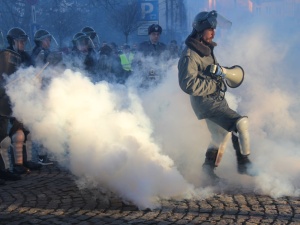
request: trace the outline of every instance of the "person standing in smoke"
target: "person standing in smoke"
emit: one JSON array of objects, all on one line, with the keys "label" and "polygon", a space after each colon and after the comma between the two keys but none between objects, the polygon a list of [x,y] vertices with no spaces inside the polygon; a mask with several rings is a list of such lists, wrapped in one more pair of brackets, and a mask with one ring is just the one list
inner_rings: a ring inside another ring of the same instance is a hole
[{"label": "person standing in smoke", "polygon": [[39,29],[34,35],[35,48],[32,50],[31,57],[33,61],[35,66],[42,66],[46,63],[48,62],[52,65],[56,65],[58,63],[62,61],[62,52],[57,51],[53,51],[50,49],[54,49],[53,46],[54,44],[57,50],[58,46],[56,41],[52,35],[46,30],[42,29]]},{"label": "person standing in smoke", "polygon": [[112,48],[108,45],[105,45],[100,48],[100,55],[97,67],[97,71],[98,71],[101,77],[99,80],[105,80],[108,82],[125,83],[123,75],[124,71],[121,62],[120,57],[116,57],[114,53]]},{"label": "person standing in smoke", "polygon": [[[52,45],[55,45],[56,49],[58,49],[58,46],[56,41],[54,37],[47,30],[41,29],[34,34],[34,38],[35,46],[33,50],[32,49],[31,57],[34,63],[34,66],[42,66],[47,63],[49,62],[53,66],[58,64],[58,63],[62,61],[62,52],[58,51],[52,51]],[[43,145],[39,145],[37,148],[38,154],[38,163],[42,165],[50,165],[54,163],[52,162],[48,159],[47,152]]]},{"label": "person standing in smoke", "polygon": [[132,73],[132,64],[134,57],[134,53],[131,52],[130,47],[129,45],[125,44],[123,47],[123,52],[119,55],[123,69],[123,82],[121,83],[125,83],[125,82]]},{"label": "person standing in smoke", "polygon": [[73,46],[71,54],[73,58],[73,60],[77,61],[77,65],[75,61],[74,67],[80,67],[81,65],[80,64],[84,65],[84,69],[91,73],[95,73],[95,71],[97,63],[97,54],[94,48],[96,48],[95,47],[92,41],[89,36],[82,32],[79,32],[74,35],[72,40]]},{"label": "person standing in smoke", "polygon": [[205,119],[212,138],[205,155],[205,161],[202,167],[203,171],[214,181],[218,181],[219,177],[215,174],[216,162],[220,148],[226,144],[227,138],[231,131],[233,145],[236,152],[238,173],[242,174],[253,175],[249,169],[252,164],[248,157],[250,153],[250,144],[248,128],[248,118],[237,113],[229,107],[225,98],[226,85],[223,79],[224,75],[217,61],[213,51],[216,44],[213,40],[215,34],[215,30],[217,26],[217,22],[226,26],[231,26],[231,22],[227,20],[215,11],[201,12],[197,14],[194,20],[192,33],[187,38],[185,42],[186,46],[181,55],[178,65],[178,71],[179,85],[184,92],[190,95],[191,104],[194,111],[199,120]]},{"label": "person standing in smoke", "polygon": [[160,37],[162,33],[162,28],[160,25],[156,24],[153,24],[149,26],[148,29],[149,40],[141,43],[140,44],[138,48],[138,51],[142,53],[143,53],[144,56],[150,56],[157,57],[161,55],[166,49],[166,45],[163,43],[159,41]]},{"label": "person standing in smoke", "polygon": [[133,62],[134,67],[138,70],[142,71],[141,74],[143,74],[141,87],[146,88],[146,89],[158,83],[161,79],[162,75],[159,71],[161,66],[159,66],[162,62],[162,60],[167,60],[166,55],[167,56],[166,52],[167,48],[165,44],[159,41],[162,33],[162,27],[157,24],[153,24],[148,27],[149,40],[144,42],[140,43],[138,47],[136,56]]},{"label": "person standing in smoke", "polygon": [[99,38],[95,30],[92,28],[88,26],[83,28],[82,28],[81,32],[84,33],[89,36],[92,41],[94,45],[94,48],[96,52],[99,51],[100,47],[100,43]]},{"label": "person standing in smoke", "polygon": [[[30,55],[25,50],[25,46],[28,41],[28,36],[23,29],[15,27],[8,31],[7,36],[7,40],[10,46],[0,54],[1,65],[3,70],[0,71],[1,76],[0,105],[1,123],[0,121],[1,131],[0,135],[1,137],[1,141],[0,146],[3,165],[1,169],[0,178],[16,180],[21,178],[14,173],[20,174],[27,173],[31,170],[36,170],[41,168],[42,166],[32,161],[31,134],[16,118],[11,117],[12,111],[9,99],[5,91],[5,87],[6,83],[3,74],[10,75],[17,71],[18,67],[28,67],[33,65]],[[10,123],[11,127],[9,131],[9,138],[7,135],[9,123]],[[10,152],[13,157],[13,166],[10,157]],[[12,143],[12,152],[10,151],[11,141]],[[25,150],[25,154],[23,154],[23,150]]]},{"label": "person standing in smoke", "polygon": [[179,58],[179,48],[177,44],[177,41],[175,40],[171,40],[170,44],[168,46],[168,58],[172,59],[176,59]]}]

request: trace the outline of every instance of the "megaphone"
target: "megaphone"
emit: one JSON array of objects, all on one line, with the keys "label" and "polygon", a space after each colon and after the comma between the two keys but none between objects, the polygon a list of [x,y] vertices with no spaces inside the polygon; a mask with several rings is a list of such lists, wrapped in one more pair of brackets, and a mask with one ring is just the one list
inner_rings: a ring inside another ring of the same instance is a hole
[{"label": "megaphone", "polygon": [[244,79],[244,71],[242,67],[237,65],[235,65],[231,67],[221,67],[222,69],[222,71],[225,75],[225,80],[227,85],[231,88],[235,88],[239,87],[242,83]]}]

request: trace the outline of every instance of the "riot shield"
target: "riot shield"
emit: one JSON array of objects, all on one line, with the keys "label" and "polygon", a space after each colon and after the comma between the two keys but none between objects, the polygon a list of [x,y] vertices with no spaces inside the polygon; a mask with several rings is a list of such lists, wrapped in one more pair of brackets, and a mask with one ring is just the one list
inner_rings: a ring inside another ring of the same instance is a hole
[{"label": "riot shield", "polygon": [[[41,66],[48,62],[49,62],[50,65],[54,66],[62,62],[62,52],[58,51],[55,51],[47,53],[43,50],[41,50],[37,56],[35,60],[35,62],[37,66]],[[45,59],[45,54],[46,54],[46,58]]]},{"label": "riot shield", "polygon": [[4,75],[2,74],[10,75],[14,73],[20,65],[21,63],[21,56],[17,53],[11,50],[7,49],[0,51],[0,60],[1,64],[0,69],[0,76]]},{"label": "riot shield", "polygon": [[63,59],[62,52],[58,51],[53,51],[48,55],[47,60],[48,63],[49,61],[50,65],[54,65],[52,66],[59,64],[61,62],[62,62]]},{"label": "riot shield", "polygon": [[2,31],[0,29],[0,50],[4,48],[4,40]]}]

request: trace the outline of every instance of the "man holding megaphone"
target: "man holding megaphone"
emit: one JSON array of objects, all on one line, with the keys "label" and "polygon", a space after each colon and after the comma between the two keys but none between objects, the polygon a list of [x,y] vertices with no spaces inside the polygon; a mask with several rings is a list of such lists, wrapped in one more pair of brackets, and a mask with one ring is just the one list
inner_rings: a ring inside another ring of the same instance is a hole
[{"label": "man holding megaphone", "polygon": [[186,46],[178,63],[179,77],[179,85],[184,92],[190,95],[191,105],[198,119],[205,119],[212,138],[211,142],[206,152],[206,156],[205,161],[202,167],[204,172],[214,181],[218,181],[219,177],[215,174],[214,170],[219,164],[228,140],[231,134],[234,148],[236,152],[237,160],[237,169],[240,174],[245,174],[252,175],[250,170],[251,162],[248,157],[250,153],[250,144],[248,126],[248,118],[239,114],[233,110],[230,109],[224,96],[228,86],[232,88],[238,87],[242,83],[244,76],[244,72],[242,68],[238,66],[229,67],[221,67],[218,63],[213,52],[216,43],[212,41],[215,35],[216,25],[227,28],[231,26],[231,22],[227,20],[214,10],[210,12],[201,12],[196,15],[193,24],[193,31],[187,38],[185,42]]}]

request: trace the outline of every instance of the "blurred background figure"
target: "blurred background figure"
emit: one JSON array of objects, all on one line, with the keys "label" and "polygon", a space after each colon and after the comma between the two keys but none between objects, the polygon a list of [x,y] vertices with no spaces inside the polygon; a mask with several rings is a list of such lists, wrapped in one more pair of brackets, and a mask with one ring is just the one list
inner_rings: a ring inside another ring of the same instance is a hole
[{"label": "blurred background figure", "polygon": [[97,68],[97,72],[99,72],[101,77],[100,80],[105,80],[109,82],[118,82],[123,80],[122,76],[123,74],[123,69],[120,58],[115,56],[115,55],[112,48],[108,45],[105,45],[100,48],[100,54],[98,63]]},{"label": "blurred background figure", "polygon": [[48,62],[53,65],[55,65],[58,63],[62,61],[62,52],[58,50],[58,45],[55,39],[48,30],[40,29],[34,34],[34,38],[35,46],[31,54],[32,59],[35,66],[39,66],[43,65]]},{"label": "blurred background figure", "polygon": [[87,26],[87,27],[82,28],[81,32],[84,33],[89,36],[92,41],[93,42],[95,51],[99,51],[100,47],[100,40],[98,35],[95,30],[91,27]]},{"label": "blurred background figure", "polygon": [[110,48],[111,46],[112,52],[113,53],[115,57],[119,57],[119,54],[123,53],[122,52],[119,48],[117,44],[114,42],[110,42],[112,43],[109,43]]},{"label": "blurred background figure", "polygon": [[143,53],[144,56],[152,56],[156,57],[161,55],[166,49],[166,45],[163,43],[159,41],[162,33],[162,29],[160,25],[156,24],[153,24],[149,26],[148,29],[149,40],[144,42],[140,43],[138,50]]},{"label": "blurred background figure", "polygon": [[179,57],[179,48],[176,40],[171,40],[170,44],[168,46],[169,57],[170,59],[174,59]]},{"label": "blurred background figure", "polygon": [[83,64],[84,69],[90,72],[94,73],[98,58],[96,53],[94,44],[89,36],[82,32],[77,32],[73,37],[72,42],[73,46],[71,54],[74,60],[74,66],[79,67],[81,67],[81,64]]},{"label": "blurred background figure", "polygon": [[120,55],[121,63],[123,68],[126,72],[131,73],[132,71],[132,62],[134,58],[134,53],[132,53],[129,45],[125,44],[123,47],[122,55],[121,53]]},{"label": "blurred background figure", "polygon": [[119,56],[121,60],[121,62],[123,69],[123,81],[120,83],[125,83],[128,78],[132,73],[132,65],[134,58],[134,53],[132,53],[129,45],[127,44],[126,43],[123,47],[123,51],[122,52]]}]

